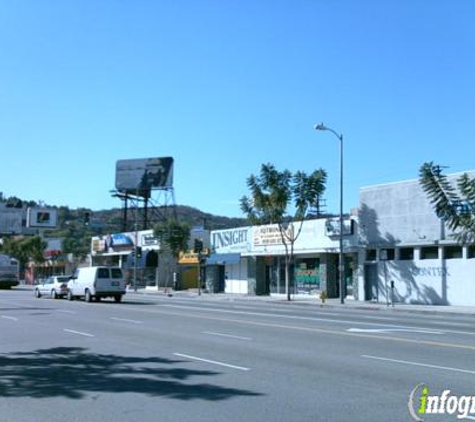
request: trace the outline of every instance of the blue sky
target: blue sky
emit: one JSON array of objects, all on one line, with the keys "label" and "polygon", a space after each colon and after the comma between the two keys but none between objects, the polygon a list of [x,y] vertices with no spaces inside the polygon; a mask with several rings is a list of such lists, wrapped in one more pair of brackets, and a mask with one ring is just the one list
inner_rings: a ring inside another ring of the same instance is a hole
[{"label": "blue sky", "polygon": [[4,194],[73,208],[86,207],[96,210],[121,206],[119,201],[109,195],[115,184],[115,162],[120,159],[171,156],[175,158],[175,202],[220,215],[242,216],[237,200],[247,192],[246,178],[268,161],[280,169],[311,171],[321,167],[328,171],[327,211],[337,212],[339,200],[338,139],[329,132],[315,132],[312,125],[322,122],[344,135],[345,211],[358,205],[358,187],[416,178],[422,162],[434,161],[454,172],[475,169],[475,2],[471,0],[199,0],[76,0],[0,0],[0,134],[1,146],[0,189]]}]

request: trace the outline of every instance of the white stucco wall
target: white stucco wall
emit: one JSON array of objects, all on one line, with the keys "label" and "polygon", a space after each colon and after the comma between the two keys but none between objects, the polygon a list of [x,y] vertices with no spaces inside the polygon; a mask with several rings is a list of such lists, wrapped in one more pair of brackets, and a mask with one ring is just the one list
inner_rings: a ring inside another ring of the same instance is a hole
[{"label": "white stucco wall", "polygon": [[[386,293],[392,279],[395,284],[395,293],[396,303],[409,303],[463,306],[475,306],[475,259],[459,258],[461,259],[436,259],[405,261],[380,261],[376,263],[379,283],[378,302],[386,302]],[[364,271],[360,271],[359,284],[359,291],[364,292]],[[359,299],[363,301],[363,293]],[[386,265],[386,273],[384,268]]]},{"label": "white stucco wall", "polygon": [[226,276],[225,281],[225,293],[248,294],[248,284],[247,263],[247,259],[242,259],[240,263],[236,264],[226,265],[225,268],[225,272]]},{"label": "white stucco wall", "polygon": [[[475,306],[475,259],[467,258],[467,249],[464,248],[463,258],[442,260],[444,246],[457,244],[453,234],[436,215],[434,209],[420,185],[418,179],[360,188],[360,203],[358,211],[360,249],[359,258],[358,285],[358,300],[365,300],[365,265],[372,265],[366,261],[365,250],[375,249],[378,280],[378,301],[386,302],[386,282],[394,281],[397,300],[408,303],[463,305]],[[439,247],[439,259],[421,259],[420,249],[425,246]],[[397,249],[402,247],[414,248],[414,259],[410,261],[398,260]],[[381,248],[395,248],[397,259],[385,262],[379,261]],[[448,179],[454,186],[461,173],[447,175]],[[468,171],[468,175],[473,178],[475,171]],[[386,280],[384,270],[385,264],[387,269]]]}]

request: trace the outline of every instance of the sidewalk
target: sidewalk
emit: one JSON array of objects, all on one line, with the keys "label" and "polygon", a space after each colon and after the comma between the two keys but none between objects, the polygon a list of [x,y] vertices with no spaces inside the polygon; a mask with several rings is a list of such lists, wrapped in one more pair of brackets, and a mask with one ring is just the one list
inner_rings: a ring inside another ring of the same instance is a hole
[{"label": "sidewalk", "polygon": [[[155,295],[188,298],[193,298],[197,300],[238,301],[255,301],[308,306],[316,306],[328,309],[335,308],[354,310],[366,310],[389,312],[407,312],[437,314],[454,314],[472,316],[475,318],[475,306],[443,306],[416,304],[403,304],[395,303],[394,307],[381,302],[376,303],[372,302],[359,301],[347,298],[342,305],[339,298],[326,299],[325,304],[322,305],[321,301],[316,295],[300,295],[292,296],[292,301],[288,301],[286,295],[254,296],[243,294],[215,293],[217,294],[203,292],[199,295],[197,289],[193,289],[184,291],[177,291],[152,288],[146,289],[138,289],[136,293],[146,295]],[[129,289],[127,293],[135,293],[133,289]]]}]

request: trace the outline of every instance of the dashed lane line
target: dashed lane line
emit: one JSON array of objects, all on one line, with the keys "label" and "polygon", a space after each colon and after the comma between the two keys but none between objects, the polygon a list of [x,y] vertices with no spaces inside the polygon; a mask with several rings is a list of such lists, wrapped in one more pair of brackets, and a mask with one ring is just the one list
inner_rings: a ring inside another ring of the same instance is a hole
[{"label": "dashed lane line", "polygon": [[178,353],[174,353],[172,354],[176,356],[198,361],[212,364],[216,365],[230,368],[243,371],[250,371],[250,368],[243,367],[230,364],[218,361],[211,360],[198,357],[185,354]]},{"label": "dashed lane line", "polygon": [[77,331],[68,329],[64,329],[62,330],[68,333],[79,335],[87,337],[95,337],[95,335],[87,333]]},{"label": "dashed lane line", "polygon": [[223,337],[235,339],[251,341],[252,339],[253,338],[234,335],[227,334],[214,332],[205,331],[201,333],[204,334],[210,335]]}]

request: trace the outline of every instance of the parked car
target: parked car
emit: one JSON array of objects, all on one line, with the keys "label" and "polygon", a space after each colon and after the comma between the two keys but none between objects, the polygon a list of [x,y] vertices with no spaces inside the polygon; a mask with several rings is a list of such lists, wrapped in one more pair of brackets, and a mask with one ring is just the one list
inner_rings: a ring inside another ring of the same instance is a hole
[{"label": "parked car", "polygon": [[41,281],[35,288],[35,296],[38,298],[45,296],[51,297],[53,299],[61,298],[66,296],[68,292],[68,281],[70,280],[70,276],[53,276]]},{"label": "parked car", "polygon": [[84,297],[86,302],[91,302],[93,299],[97,301],[103,298],[109,297],[113,297],[116,302],[120,302],[123,296],[126,292],[126,284],[121,267],[98,266],[100,267],[82,267],[77,269],[75,273],[68,282],[68,291],[67,296],[69,300]]}]

